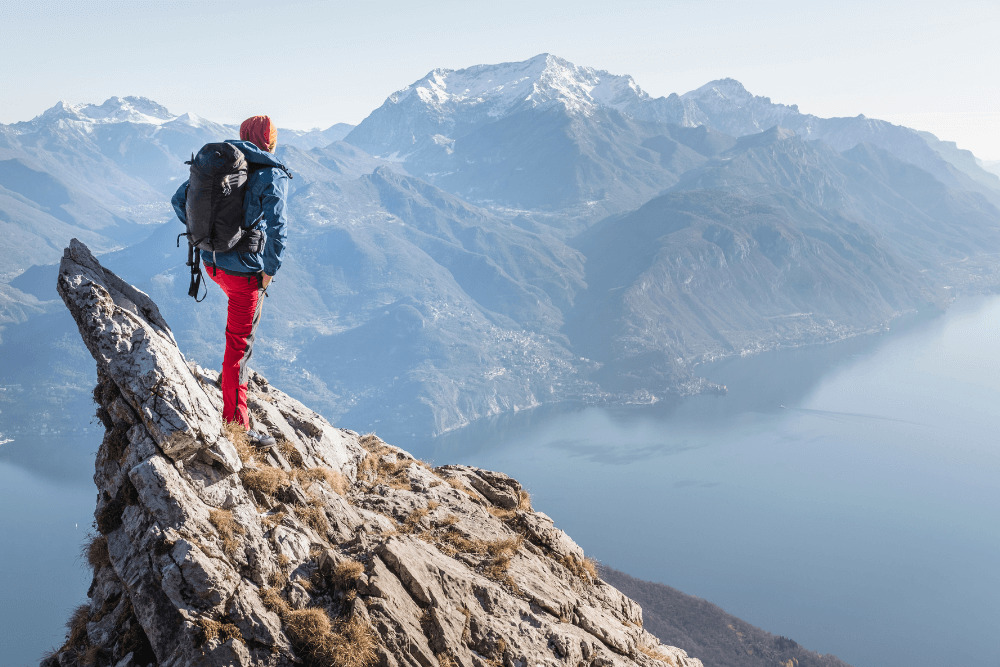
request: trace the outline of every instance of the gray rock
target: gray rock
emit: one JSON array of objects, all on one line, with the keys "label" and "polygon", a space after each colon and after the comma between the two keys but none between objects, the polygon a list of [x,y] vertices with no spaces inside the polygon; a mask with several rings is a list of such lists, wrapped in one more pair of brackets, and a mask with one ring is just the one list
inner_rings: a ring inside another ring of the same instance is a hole
[{"label": "gray rock", "polygon": [[254,419],[280,439],[273,452],[239,451],[222,433],[219,394],[210,374],[185,360],[153,302],[103,268],[82,244],[73,241],[61,265],[58,287],[98,365],[98,395],[108,430],[96,457],[97,525],[107,545],[107,562],[97,563],[87,605],[63,647],[44,665],[75,665],[94,660],[103,665],[309,665],[462,666],[525,665],[702,665],[679,649],[663,646],[643,629],[639,606],[597,578],[581,549],[546,516],[528,508],[519,483],[505,475],[461,465],[434,469],[372,436],[339,430],[253,373],[248,396]]}]

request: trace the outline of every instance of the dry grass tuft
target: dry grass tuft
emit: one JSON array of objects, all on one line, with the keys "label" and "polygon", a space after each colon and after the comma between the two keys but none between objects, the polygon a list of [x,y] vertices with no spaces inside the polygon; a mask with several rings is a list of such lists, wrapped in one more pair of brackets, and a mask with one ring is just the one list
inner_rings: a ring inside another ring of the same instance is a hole
[{"label": "dry grass tuft", "polygon": [[412,486],[407,473],[408,469],[417,461],[405,458],[397,451],[383,445],[378,440],[370,447],[366,447],[370,453],[358,466],[358,481],[366,485],[368,491],[381,483],[396,489],[405,490],[412,490]]},{"label": "dry grass tuft", "polygon": [[509,565],[514,556],[522,547],[525,539],[520,535],[515,537],[493,540],[471,539],[466,537],[458,530],[454,528],[448,528],[441,536],[436,544],[441,551],[452,556],[459,552],[485,556],[482,562],[483,574],[492,579],[509,586],[517,592],[517,587],[508,574]]},{"label": "dry grass tuft", "polygon": [[325,636],[332,634],[332,624],[326,612],[317,608],[307,608],[309,609],[295,610],[289,609],[283,616],[283,620],[286,627],[286,632],[298,650],[305,648],[313,649],[318,648]]},{"label": "dry grass tuft", "polygon": [[488,554],[494,558],[507,557],[511,557],[522,548],[525,539],[519,535],[515,537],[490,541],[486,541],[486,549]]},{"label": "dry grass tuft", "polygon": [[504,584],[517,591],[517,587],[508,573],[510,562],[519,549],[523,546],[524,538],[520,535],[515,538],[510,538],[489,542],[487,548],[490,559],[484,566],[484,573],[487,577]]},{"label": "dry grass tuft", "polygon": [[329,653],[332,660],[329,664],[341,665],[345,667],[366,667],[374,662],[377,658],[376,651],[377,642],[375,633],[369,625],[358,618],[352,618],[346,621],[339,622],[335,630],[334,650]]},{"label": "dry grass tuft", "polygon": [[293,476],[301,482],[324,482],[335,492],[339,495],[343,496],[347,495],[350,485],[348,480],[344,475],[337,471],[327,467],[316,467],[307,469],[294,471]]},{"label": "dry grass tuft", "polygon": [[79,646],[87,641],[87,624],[90,618],[90,604],[84,603],[76,608],[67,623],[68,636],[66,646]]},{"label": "dry grass tuft", "polygon": [[277,440],[277,446],[279,450],[292,467],[299,468],[304,468],[304,461],[301,454],[295,446],[289,440],[282,438]]},{"label": "dry grass tuft", "polygon": [[598,575],[596,563],[592,558],[587,557],[580,559],[573,555],[561,556],[558,561],[572,573],[586,583],[592,583],[598,581]]},{"label": "dry grass tuft", "polygon": [[504,522],[508,522],[516,517],[516,510],[506,509],[491,505],[486,509],[490,514]]},{"label": "dry grass tuft", "polygon": [[328,580],[332,587],[338,590],[352,590],[356,585],[358,579],[365,571],[364,565],[356,560],[350,559],[340,562],[332,568],[328,576]]},{"label": "dry grass tuft", "polygon": [[236,535],[243,536],[246,532],[245,528],[234,519],[231,511],[222,509],[215,509],[210,512],[209,519],[212,524],[216,527],[222,542],[223,551],[231,558],[236,558],[240,543]]},{"label": "dry grass tuft", "polygon": [[256,451],[250,443],[245,430],[242,425],[235,422],[224,422],[223,428],[224,434],[235,447],[240,458],[244,464],[252,465],[256,463]]},{"label": "dry grass tuft", "polygon": [[238,473],[245,488],[256,491],[271,497],[281,489],[290,485],[289,476],[283,470],[268,466],[257,468],[245,467]]},{"label": "dry grass tuft", "polygon": [[267,580],[269,586],[276,589],[282,588],[289,583],[288,573],[279,569],[277,569],[271,572]]},{"label": "dry grass tuft", "polygon": [[200,639],[202,643],[214,640],[219,640],[223,643],[231,639],[246,643],[241,632],[237,626],[231,623],[221,623],[215,620],[206,618],[200,618],[195,622],[201,630],[201,635]]},{"label": "dry grass tuft", "polygon": [[102,567],[110,565],[110,559],[106,537],[100,534],[96,534],[91,539],[84,547],[84,553],[88,563],[96,571]]},{"label": "dry grass tuft", "polygon": [[376,436],[374,432],[370,432],[359,437],[359,443],[366,449],[372,451],[374,447],[379,447],[382,443],[381,439]]},{"label": "dry grass tuft", "polygon": [[281,616],[289,612],[289,606],[274,587],[263,589],[260,594],[260,598],[265,607],[271,611]]},{"label": "dry grass tuft", "polygon": [[469,490],[461,479],[457,477],[446,477],[445,480],[449,485],[458,490],[469,494]]},{"label": "dry grass tuft", "polygon": [[428,509],[424,507],[414,509],[405,519],[400,527],[400,530],[405,533],[415,533],[419,527],[421,520],[428,515]]},{"label": "dry grass tuft", "polygon": [[524,511],[532,511],[531,501],[530,494],[526,491],[522,489],[519,494],[519,503],[517,509]]},{"label": "dry grass tuft", "polygon": [[466,486],[462,479],[456,476],[444,477],[445,482],[457,490],[465,494],[477,504],[490,506],[490,504],[485,502],[483,498],[476,492]]},{"label": "dry grass tuft", "polygon": [[358,618],[333,623],[325,611],[315,608],[292,610],[274,589],[266,589],[262,594],[263,603],[281,617],[285,631],[296,651],[308,667],[326,667],[332,665],[340,667],[368,667],[376,660],[376,639],[372,628]]},{"label": "dry grass tuft", "polygon": [[664,652],[658,647],[652,647],[644,645],[640,643],[641,644],[637,644],[637,651],[651,658],[675,667],[676,663],[674,657]]},{"label": "dry grass tuft", "polygon": [[312,528],[321,536],[326,536],[329,529],[328,521],[321,500],[313,499],[306,506],[296,508],[295,512],[302,520],[306,525]]}]

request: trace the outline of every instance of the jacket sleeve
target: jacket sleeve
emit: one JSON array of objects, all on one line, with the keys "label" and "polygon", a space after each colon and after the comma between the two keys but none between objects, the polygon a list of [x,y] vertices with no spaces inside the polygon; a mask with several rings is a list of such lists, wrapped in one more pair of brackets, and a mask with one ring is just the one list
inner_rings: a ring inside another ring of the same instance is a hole
[{"label": "jacket sleeve", "polygon": [[171,203],[176,214],[180,221],[186,225],[186,198],[189,182],[190,181],[185,181],[178,189],[172,198]]},{"label": "jacket sleeve", "polygon": [[286,206],[288,182],[287,176],[281,169],[275,169],[275,177],[265,188],[261,196],[262,213],[266,227],[266,242],[263,252],[263,271],[268,275],[274,275],[281,266],[286,237]]}]

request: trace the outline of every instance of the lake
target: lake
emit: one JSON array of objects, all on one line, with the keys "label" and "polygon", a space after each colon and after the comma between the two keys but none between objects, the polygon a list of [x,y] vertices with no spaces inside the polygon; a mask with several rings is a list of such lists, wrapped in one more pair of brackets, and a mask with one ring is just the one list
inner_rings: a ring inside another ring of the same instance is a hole
[{"label": "lake", "polygon": [[[85,601],[92,574],[80,550],[91,528],[96,498],[96,488],[90,480],[93,474],[93,455],[88,466],[70,475],[62,474],[57,463],[56,474],[39,475],[23,466],[10,464],[10,459],[29,458],[39,440],[26,439],[0,445],[0,565],[0,588],[3,592],[0,608],[0,664],[6,666],[38,665],[44,651],[61,646],[65,638],[65,626],[73,610]],[[101,436],[89,443],[73,442],[73,446],[88,447],[95,452]]]},{"label": "lake", "polygon": [[1000,298],[957,303],[944,317],[911,325],[904,331],[813,349],[768,354],[704,369],[707,376],[730,387],[725,397],[700,397],[676,407],[623,410],[586,409],[537,411],[454,434],[419,449],[436,463],[457,462],[505,471],[530,489],[535,507],[551,515],[592,557],[635,576],[664,583],[706,599],[771,632],[791,637],[811,650],[834,654],[858,667],[967,665],[1000,666],[1000,452],[997,423],[1000,418]]},{"label": "lake", "polygon": [[[726,397],[699,397],[675,406],[626,409],[540,409],[477,426],[412,448],[415,454],[439,463],[466,463],[509,473],[530,489],[535,507],[549,514],[595,558],[638,577],[665,583],[708,600],[769,631],[793,638],[811,650],[835,654],[858,667],[1000,665],[1000,451],[995,424],[1000,416],[1000,298],[957,303],[944,317],[908,325],[907,330],[818,348],[766,354],[702,369],[709,378],[730,386]],[[4,665],[36,664],[43,650],[59,645],[72,608],[84,601],[91,575],[79,553],[92,521],[95,493],[91,478],[100,429],[93,423],[71,438],[20,436],[0,447],[0,587],[0,652]]]}]

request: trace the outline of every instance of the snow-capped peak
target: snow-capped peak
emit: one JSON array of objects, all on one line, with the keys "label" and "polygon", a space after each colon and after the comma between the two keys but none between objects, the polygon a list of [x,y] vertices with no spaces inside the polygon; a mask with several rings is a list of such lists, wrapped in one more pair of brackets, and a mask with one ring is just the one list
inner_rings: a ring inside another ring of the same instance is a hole
[{"label": "snow-capped peak", "polygon": [[694,102],[703,107],[707,106],[720,108],[725,107],[741,109],[750,106],[769,108],[774,112],[781,113],[798,113],[797,105],[774,104],[769,97],[756,96],[751,93],[737,80],[730,78],[725,78],[710,82],[681,96],[685,102]]},{"label": "snow-capped peak", "polygon": [[187,112],[173,119],[173,121],[179,124],[182,124],[197,128],[215,124],[191,112]]},{"label": "snow-capped peak", "polygon": [[571,112],[590,113],[595,107],[604,106],[622,109],[648,97],[630,77],[578,66],[551,54],[541,54],[525,61],[475,66],[459,70],[436,69],[420,80],[390,97],[390,103],[401,103],[414,97],[424,104],[440,111],[453,111],[459,108],[484,107],[490,115],[503,115],[521,106],[536,107],[561,104]]},{"label": "snow-capped peak", "polygon": [[730,78],[724,78],[707,83],[702,86],[683,95],[681,99],[690,99],[703,100],[707,98],[719,98],[734,101],[744,101],[752,99],[754,96],[737,80]]},{"label": "snow-capped peak", "polygon": [[95,123],[113,123],[126,122],[158,125],[177,118],[161,105],[147,98],[129,96],[124,98],[113,96],[101,104],[71,104],[61,101],[43,113],[35,120],[66,120]]}]

